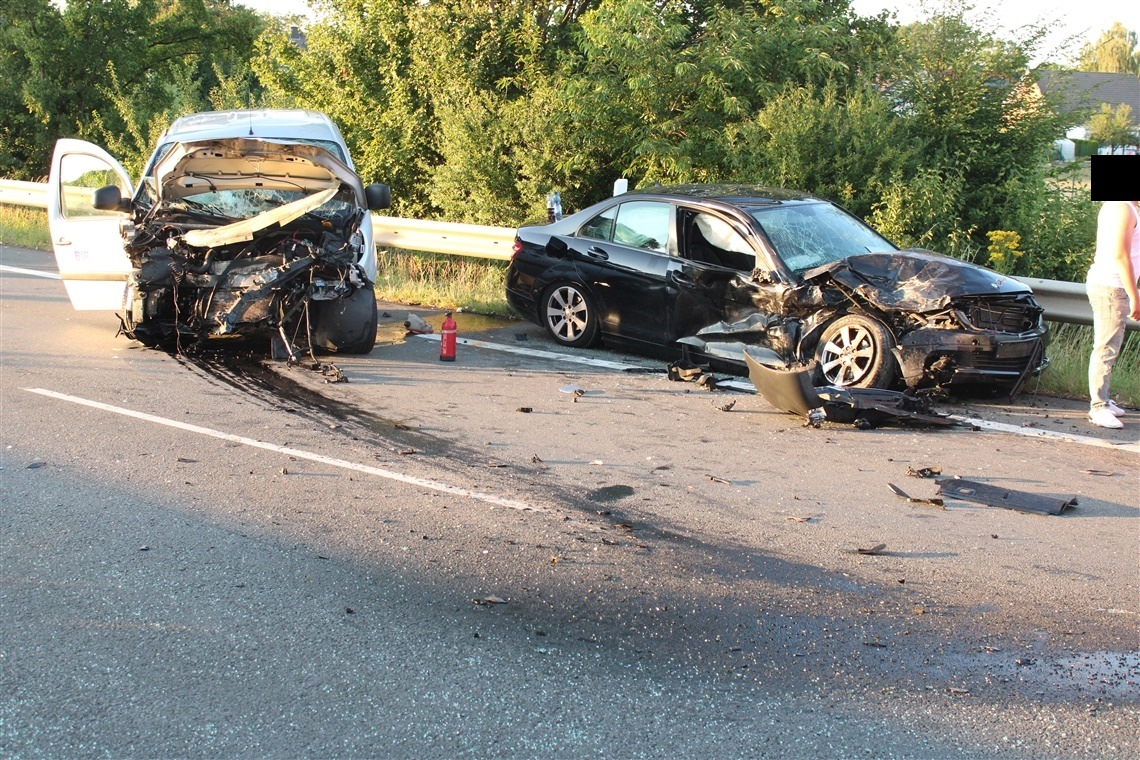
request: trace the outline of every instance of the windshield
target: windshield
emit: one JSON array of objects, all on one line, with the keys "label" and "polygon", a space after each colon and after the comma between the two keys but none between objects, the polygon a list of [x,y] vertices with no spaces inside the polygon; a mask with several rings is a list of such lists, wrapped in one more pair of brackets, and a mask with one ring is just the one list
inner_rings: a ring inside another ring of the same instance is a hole
[{"label": "windshield", "polygon": [[786,265],[794,271],[803,271],[851,256],[871,252],[885,252],[897,250],[895,246],[861,221],[832,204],[819,202],[787,204],[752,209],[751,214],[767,236]]},{"label": "windshield", "polygon": [[[301,191],[254,188],[206,192],[183,198],[172,198],[162,203],[158,208],[163,218],[169,219],[171,215],[203,221],[213,224],[224,224],[249,219],[302,199],[312,194]],[[352,224],[354,216],[362,210],[354,203],[346,202],[342,196],[333,198],[305,214],[328,223],[334,228],[343,228]]]},{"label": "windshield", "polygon": [[[155,166],[178,142],[169,142],[160,145],[151,157],[145,170],[142,175],[134,203],[145,208],[152,206],[157,195],[153,173]],[[343,163],[347,163],[347,157],[339,144],[331,140],[304,138],[263,138],[267,140],[302,144],[315,146],[326,150]],[[282,193],[289,196],[266,208],[272,208],[302,197],[303,194]],[[248,218],[248,216],[237,216],[231,218]],[[212,205],[209,201],[205,201],[208,205]]]}]

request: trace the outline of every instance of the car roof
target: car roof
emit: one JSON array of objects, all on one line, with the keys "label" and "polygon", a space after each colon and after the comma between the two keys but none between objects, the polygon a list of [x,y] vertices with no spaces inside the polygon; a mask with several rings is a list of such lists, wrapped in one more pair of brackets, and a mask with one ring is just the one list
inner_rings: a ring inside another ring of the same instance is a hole
[{"label": "car roof", "polygon": [[180,117],[170,125],[160,142],[187,142],[252,136],[266,138],[331,140],[343,145],[344,141],[338,129],[328,116],[316,111],[297,109],[263,109],[259,110],[235,110],[198,113]]},{"label": "car roof", "polygon": [[736,206],[766,205],[798,201],[820,202],[822,199],[799,191],[755,185],[735,184],[688,184],[690,185],[662,186],[639,188],[635,192],[642,195],[658,195],[681,199],[687,198],[718,201]]}]

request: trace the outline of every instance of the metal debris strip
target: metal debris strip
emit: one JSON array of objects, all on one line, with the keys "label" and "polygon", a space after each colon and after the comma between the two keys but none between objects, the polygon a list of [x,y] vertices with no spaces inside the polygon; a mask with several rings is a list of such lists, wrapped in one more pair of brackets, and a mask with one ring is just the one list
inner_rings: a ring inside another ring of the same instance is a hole
[{"label": "metal debris strip", "polygon": [[953,498],[992,506],[1045,515],[1060,515],[1067,508],[1077,506],[1078,500],[1076,496],[1065,498],[1045,496],[957,478],[939,478],[935,480],[942,494]]},{"label": "metal debris strip", "polygon": [[933,498],[926,498],[912,497],[896,485],[888,482],[888,486],[893,493],[905,499],[910,503],[926,505],[945,510],[943,499],[935,497]]}]

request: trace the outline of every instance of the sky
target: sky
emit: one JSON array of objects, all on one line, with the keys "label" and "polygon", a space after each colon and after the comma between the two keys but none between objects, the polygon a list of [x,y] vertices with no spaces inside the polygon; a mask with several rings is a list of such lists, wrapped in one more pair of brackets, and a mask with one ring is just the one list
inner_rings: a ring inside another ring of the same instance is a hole
[{"label": "sky", "polygon": [[[1048,23],[1057,27],[1046,38],[1034,61],[1047,60],[1060,63],[1075,62],[1081,43],[1097,37],[1115,21],[1121,21],[1129,29],[1140,34],[1140,1],[1134,0],[1032,0],[972,0],[978,14],[991,13],[997,31],[1016,38],[1018,29],[1030,25]],[[900,23],[909,23],[929,15],[924,9],[930,5],[922,0],[853,0],[853,8],[862,15],[873,15],[884,9],[895,12]],[[262,11],[279,14],[304,14],[309,11],[306,0],[236,0],[242,4]]]}]

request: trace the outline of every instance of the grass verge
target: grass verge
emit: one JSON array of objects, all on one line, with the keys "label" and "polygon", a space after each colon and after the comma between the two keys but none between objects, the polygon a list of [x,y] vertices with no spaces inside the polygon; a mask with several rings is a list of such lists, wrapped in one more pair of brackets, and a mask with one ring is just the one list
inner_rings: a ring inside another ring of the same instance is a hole
[{"label": "grass verge", "polygon": [[428,305],[443,308],[457,309],[486,315],[507,316],[510,312],[505,299],[504,288],[507,262],[427,253],[382,250],[378,254],[377,295],[382,300],[413,305]]},{"label": "grass verge", "polygon": [[51,250],[46,210],[28,207],[0,204],[0,244],[43,250]]},{"label": "grass verge", "polygon": [[[1051,365],[1039,378],[1030,382],[1026,390],[1065,397],[1088,399],[1088,363],[1093,340],[1092,327],[1082,325],[1050,323],[1050,341],[1047,351]],[[1112,375],[1111,395],[1120,403],[1132,406],[1140,406],[1140,335],[1135,331],[1128,331]]]}]

